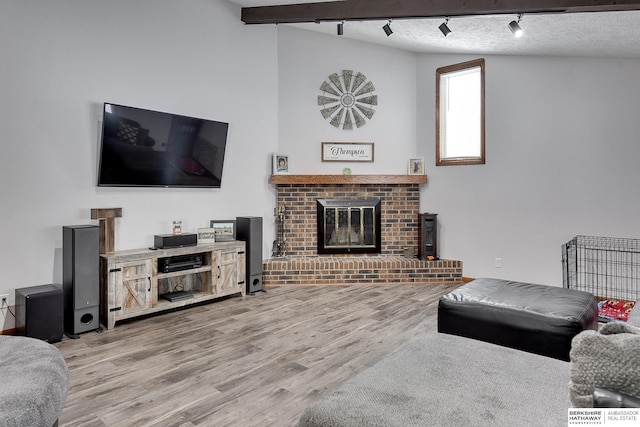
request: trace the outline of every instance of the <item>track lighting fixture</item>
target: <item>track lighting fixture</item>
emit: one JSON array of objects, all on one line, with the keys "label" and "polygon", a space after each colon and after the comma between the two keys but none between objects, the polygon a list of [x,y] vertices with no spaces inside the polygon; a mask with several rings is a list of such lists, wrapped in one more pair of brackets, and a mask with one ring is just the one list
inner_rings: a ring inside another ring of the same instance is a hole
[{"label": "track lighting fixture", "polygon": [[514,36],[518,38],[522,36],[524,31],[523,30],[520,26],[519,23],[522,18],[522,14],[518,14],[517,22],[516,20],[511,21],[508,26],[511,31],[514,35]]},{"label": "track lighting fixture", "polygon": [[450,18],[448,16],[443,23],[439,26],[439,29],[445,37],[449,35],[451,32],[451,31],[447,24],[448,24]]},{"label": "track lighting fixture", "polygon": [[343,34],[344,21],[337,24],[337,34],[338,36],[342,36]]},{"label": "track lighting fixture", "polygon": [[387,36],[390,36],[392,33],[393,35],[393,30],[392,30],[390,25],[391,23],[391,19],[389,19],[387,25],[386,23],[383,27],[383,29]]}]

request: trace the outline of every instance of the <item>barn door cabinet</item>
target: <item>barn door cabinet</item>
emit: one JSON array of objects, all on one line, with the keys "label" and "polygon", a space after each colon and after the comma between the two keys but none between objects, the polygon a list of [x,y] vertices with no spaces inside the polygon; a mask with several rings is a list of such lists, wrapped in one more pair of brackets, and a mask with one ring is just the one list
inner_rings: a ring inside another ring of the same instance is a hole
[{"label": "barn door cabinet", "polygon": [[[118,321],[185,306],[236,294],[244,296],[246,291],[245,276],[245,241],[231,241],[179,248],[154,250],[144,249],[111,252],[101,255],[100,274],[101,293],[100,308],[101,323],[108,329],[113,328]],[[199,254],[202,261],[200,266],[168,272],[158,271],[159,259]],[[171,302],[162,298],[162,294],[175,291],[188,291],[194,298]]]},{"label": "barn door cabinet", "polygon": [[215,292],[221,296],[237,293],[243,290],[239,288],[245,288],[245,271],[244,267],[245,259],[245,253],[230,249],[213,251],[214,263],[216,269],[215,286]]}]

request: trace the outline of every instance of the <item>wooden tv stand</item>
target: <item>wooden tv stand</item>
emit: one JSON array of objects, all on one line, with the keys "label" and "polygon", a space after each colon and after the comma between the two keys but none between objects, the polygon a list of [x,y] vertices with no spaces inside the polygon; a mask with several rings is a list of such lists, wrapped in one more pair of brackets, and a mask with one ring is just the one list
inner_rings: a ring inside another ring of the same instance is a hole
[{"label": "wooden tv stand", "polygon": [[[111,252],[100,255],[100,316],[102,324],[108,329],[112,329],[117,321],[150,314],[219,298],[235,294],[245,295],[245,241],[231,241],[168,249],[140,249]],[[202,266],[183,270],[168,272],[158,271],[158,259],[192,254],[200,254],[202,258]],[[178,290],[183,290],[192,293],[194,298],[171,302],[163,299],[162,294]]]}]

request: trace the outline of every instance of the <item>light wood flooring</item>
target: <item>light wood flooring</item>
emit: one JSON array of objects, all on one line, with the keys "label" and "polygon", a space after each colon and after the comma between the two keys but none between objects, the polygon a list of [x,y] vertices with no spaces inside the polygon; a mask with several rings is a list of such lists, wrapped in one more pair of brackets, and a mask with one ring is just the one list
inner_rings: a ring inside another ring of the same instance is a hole
[{"label": "light wood flooring", "polygon": [[438,297],[459,285],[424,285],[375,285],[270,287],[267,292],[245,297],[236,297],[116,325],[114,329],[102,333],[88,332],[75,341],[67,338],[57,344],[69,367],[71,378],[70,390],[59,426],[294,426],[305,408],[326,392],[334,389],[351,376],[390,354],[417,335],[435,331]]}]

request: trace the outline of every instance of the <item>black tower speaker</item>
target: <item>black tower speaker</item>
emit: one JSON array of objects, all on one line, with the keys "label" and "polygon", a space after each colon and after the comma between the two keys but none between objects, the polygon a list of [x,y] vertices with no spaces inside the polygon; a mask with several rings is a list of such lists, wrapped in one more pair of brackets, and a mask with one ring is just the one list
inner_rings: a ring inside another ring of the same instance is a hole
[{"label": "black tower speaker", "polygon": [[18,289],[15,290],[16,319],[16,334],[39,339],[52,343],[61,341],[63,333],[63,292],[60,286],[50,284]]},{"label": "black tower speaker", "polygon": [[420,229],[419,234],[419,259],[426,260],[432,257],[431,259],[438,259],[437,250],[437,214],[421,213],[419,216]]},{"label": "black tower speaker", "polygon": [[237,240],[246,241],[246,293],[251,294],[259,291],[263,291],[262,280],[263,267],[262,248],[262,217],[236,217],[236,236]]},{"label": "black tower speaker", "polygon": [[64,332],[71,336],[98,329],[99,323],[99,227],[94,225],[63,226],[63,271],[64,311]]}]

